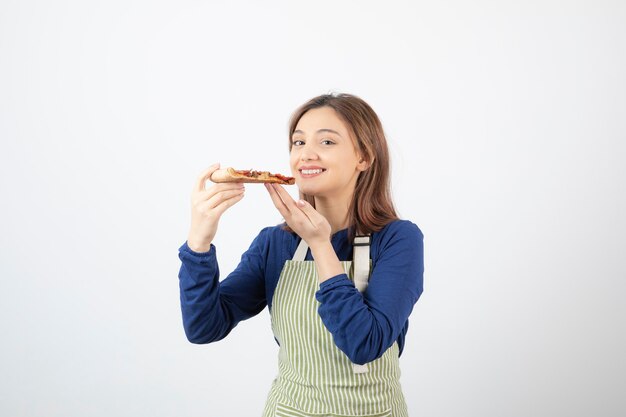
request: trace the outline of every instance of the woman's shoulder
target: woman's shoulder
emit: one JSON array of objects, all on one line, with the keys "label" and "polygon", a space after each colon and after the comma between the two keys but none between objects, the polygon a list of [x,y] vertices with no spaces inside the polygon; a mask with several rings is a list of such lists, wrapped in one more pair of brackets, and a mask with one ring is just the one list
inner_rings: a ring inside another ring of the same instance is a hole
[{"label": "woman's shoulder", "polygon": [[416,224],[409,220],[398,219],[389,223],[383,227],[380,231],[375,233],[379,238],[387,238],[387,239],[395,237],[416,237],[421,239],[423,238],[423,234],[420,228]]},{"label": "woman's shoulder", "polygon": [[391,222],[386,225],[379,231],[372,234],[372,248],[376,253],[392,247],[422,245],[424,235],[419,227],[414,222],[407,220],[399,219]]},{"label": "woman's shoulder", "polygon": [[265,259],[266,264],[273,265],[280,265],[294,253],[298,240],[298,236],[283,229],[284,223],[279,225],[269,226],[262,229],[254,240],[250,248],[253,253],[257,253]]},{"label": "woman's shoulder", "polygon": [[298,238],[294,233],[289,232],[284,229],[284,223],[272,226],[268,226],[262,229],[259,233],[256,239],[258,243],[264,246],[287,245],[291,245],[295,243]]}]

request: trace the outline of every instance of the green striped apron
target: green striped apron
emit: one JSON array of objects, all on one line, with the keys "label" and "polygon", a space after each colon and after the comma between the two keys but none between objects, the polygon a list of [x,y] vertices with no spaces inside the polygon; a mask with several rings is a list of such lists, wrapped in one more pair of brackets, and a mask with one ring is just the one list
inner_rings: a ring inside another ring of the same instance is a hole
[{"label": "green striped apron", "polygon": [[[407,417],[407,409],[400,385],[399,354],[397,341],[381,357],[367,364],[366,370],[354,366],[348,358],[334,343],[331,333],[327,330],[317,312],[319,304],[315,297],[319,282],[314,261],[304,261],[305,247],[303,252],[300,246],[293,259],[285,262],[273,298],[271,317],[272,328],[279,345],[278,364],[279,372],[272,384],[264,411],[263,417],[346,417],[359,416],[382,417]],[[344,261],[342,265],[347,275],[353,280],[352,261]]]}]

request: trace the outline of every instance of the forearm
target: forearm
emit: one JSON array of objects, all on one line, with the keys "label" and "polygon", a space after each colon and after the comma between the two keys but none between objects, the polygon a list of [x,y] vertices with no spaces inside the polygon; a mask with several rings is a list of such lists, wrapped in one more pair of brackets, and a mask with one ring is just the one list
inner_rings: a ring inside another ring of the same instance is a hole
[{"label": "forearm", "polygon": [[193,343],[207,343],[221,339],[235,326],[229,318],[229,314],[222,308],[219,295],[219,274],[213,248],[211,253],[190,253],[182,247],[178,256],[182,262],[179,275],[180,298],[184,329],[189,341]]},{"label": "forearm", "polygon": [[367,362],[377,358],[396,341],[406,333],[408,318],[423,289],[423,234],[413,223],[403,222],[391,224],[392,230],[387,229],[380,246],[373,244],[371,250],[373,265],[367,289],[363,294],[358,293],[352,282],[345,275],[333,278],[320,285],[316,297],[320,304],[318,312],[327,329],[332,333],[335,343],[355,363]]},{"label": "forearm", "polygon": [[240,262],[236,269],[220,282],[220,277],[216,254],[216,250],[213,245],[207,253],[196,253],[186,244],[179,249],[179,256],[182,262],[179,275],[181,304],[183,322],[188,339],[194,343],[207,343],[224,338],[238,323],[259,313],[266,306],[264,272],[265,257],[261,253],[261,248],[265,247],[267,239],[266,232],[270,229],[264,229],[253,242],[248,250],[243,254]]},{"label": "forearm", "polygon": [[333,336],[334,341],[338,348],[344,352],[352,362],[361,364],[369,362],[381,356],[398,336],[387,317],[371,310],[351,281],[344,276],[331,279],[320,286],[320,290],[316,293],[316,297],[320,304],[318,312],[325,326]]},{"label": "forearm", "polygon": [[331,278],[344,273],[344,270],[334,250],[330,241],[326,241],[310,247],[315,263],[319,278],[319,282],[321,283]]}]

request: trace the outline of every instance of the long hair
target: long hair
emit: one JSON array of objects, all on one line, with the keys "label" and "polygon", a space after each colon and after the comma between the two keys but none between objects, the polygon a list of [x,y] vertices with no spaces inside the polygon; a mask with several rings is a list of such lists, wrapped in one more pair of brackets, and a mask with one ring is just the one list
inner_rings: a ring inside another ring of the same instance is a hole
[{"label": "long hair", "polygon": [[[387,224],[398,219],[391,195],[390,184],[390,161],[387,143],[381,123],[376,113],[367,103],[358,97],[348,94],[325,94],[312,99],[298,108],[292,115],[289,125],[289,151],[292,147],[292,136],[301,117],[310,110],[322,107],[329,107],[333,109],[346,125],[350,134],[356,149],[368,164],[368,169],[359,173],[348,214],[348,234],[350,241],[357,235],[368,234],[381,230]],[[300,198],[305,200],[315,207],[314,197],[300,192]],[[289,227],[285,226],[286,230],[293,232]]]}]

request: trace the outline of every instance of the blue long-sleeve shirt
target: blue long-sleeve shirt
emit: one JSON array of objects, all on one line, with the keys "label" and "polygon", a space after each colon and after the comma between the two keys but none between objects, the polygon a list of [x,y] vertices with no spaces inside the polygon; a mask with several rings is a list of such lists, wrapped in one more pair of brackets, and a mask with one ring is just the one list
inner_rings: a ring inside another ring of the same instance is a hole
[{"label": "blue long-sleeve shirt", "polygon": [[[322,282],[315,296],[320,304],[318,312],[326,328],[332,333],[335,344],[355,363],[366,363],[378,358],[397,340],[402,353],[408,325],[408,318],[423,289],[423,235],[420,229],[410,221],[398,220],[388,224],[380,231],[372,234],[370,253],[372,268],[368,287],[361,295],[345,273]],[[237,268],[220,282],[215,245],[206,253],[196,253],[185,243],[179,248],[179,257],[182,262],[179,273],[180,295],[184,329],[189,341],[193,343],[208,343],[222,339],[241,321],[256,315],[267,306],[271,311],[273,295],[285,261],[292,258],[300,239],[297,235],[284,231],[280,225],[263,229],[243,255]],[[331,236],[332,246],[340,260],[352,260],[353,247],[344,229]],[[312,260],[310,250],[305,260]]]}]

